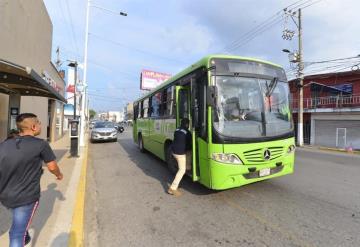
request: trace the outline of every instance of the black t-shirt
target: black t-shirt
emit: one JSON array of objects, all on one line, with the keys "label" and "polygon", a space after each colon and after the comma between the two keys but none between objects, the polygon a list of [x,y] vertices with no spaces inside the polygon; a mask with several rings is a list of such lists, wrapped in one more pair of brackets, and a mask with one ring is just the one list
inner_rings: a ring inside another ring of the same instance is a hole
[{"label": "black t-shirt", "polygon": [[22,206],[39,200],[40,196],[40,179],[43,172],[42,165],[42,160],[46,163],[56,160],[56,158],[51,148],[47,142],[41,139],[31,136],[24,136],[6,140],[0,144],[0,201],[5,207],[12,208]]},{"label": "black t-shirt", "polygon": [[191,150],[191,134],[189,130],[181,128],[179,128],[175,130],[174,135],[174,139],[172,145],[172,150],[174,154],[181,155],[185,154],[187,150]]}]

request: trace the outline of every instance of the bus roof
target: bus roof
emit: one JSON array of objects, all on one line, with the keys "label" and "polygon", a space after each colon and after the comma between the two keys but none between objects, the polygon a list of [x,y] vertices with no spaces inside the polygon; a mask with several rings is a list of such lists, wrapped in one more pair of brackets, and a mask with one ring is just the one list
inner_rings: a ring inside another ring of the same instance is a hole
[{"label": "bus roof", "polygon": [[283,67],[279,65],[268,61],[258,59],[249,57],[236,56],[232,55],[216,54],[211,54],[209,55],[204,57],[197,62],[188,67],[170,78],[161,84],[159,85],[154,89],[142,96],[133,102],[135,102],[140,101],[150,96],[160,89],[167,86],[168,85],[181,78],[195,70],[202,67],[209,67],[210,60],[214,58],[231,59],[236,59],[250,61],[258,62],[271,65],[277,67],[281,67],[279,68]]}]

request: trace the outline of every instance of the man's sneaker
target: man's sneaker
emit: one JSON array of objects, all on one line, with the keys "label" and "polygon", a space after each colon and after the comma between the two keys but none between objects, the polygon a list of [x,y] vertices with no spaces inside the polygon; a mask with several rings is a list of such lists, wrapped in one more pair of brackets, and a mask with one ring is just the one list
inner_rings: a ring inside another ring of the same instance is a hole
[{"label": "man's sneaker", "polygon": [[177,197],[182,195],[182,193],[177,189],[178,190],[174,190],[170,188],[168,189],[168,193]]},{"label": "man's sneaker", "polygon": [[25,245],[29,244],[31,240],[31,238],[28,231],[27,230],[25,237]]}]

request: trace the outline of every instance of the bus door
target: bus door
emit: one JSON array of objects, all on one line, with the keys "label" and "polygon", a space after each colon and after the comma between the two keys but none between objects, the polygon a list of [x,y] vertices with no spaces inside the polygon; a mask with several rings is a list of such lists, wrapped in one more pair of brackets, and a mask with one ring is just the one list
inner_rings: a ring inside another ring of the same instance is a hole
[{"label": "bus door", "polygon": [[197,175],[197,170],[196,166],[197,162],[197,154],[196,137],[196,133],[194,128],[193,127],[191,113],[191,88],[188,86],[176,86],[176,103],[177,101],[176,108],[176,126],[179,127],[182,119],[184,118],[188,118],[190,120],[190,124],[189,129],[191,131],[192,137],[192,165],[191,176],[193,181],[197,181],[199,178]]},{"label": "bus door", "polygon": [[[190,88],[187,86],[176,86],[176,127],[179,127],[182,119],[185,118],[191,119],[190,114]],[[190,124],[191,126],[191,122],[190,120]]]}]

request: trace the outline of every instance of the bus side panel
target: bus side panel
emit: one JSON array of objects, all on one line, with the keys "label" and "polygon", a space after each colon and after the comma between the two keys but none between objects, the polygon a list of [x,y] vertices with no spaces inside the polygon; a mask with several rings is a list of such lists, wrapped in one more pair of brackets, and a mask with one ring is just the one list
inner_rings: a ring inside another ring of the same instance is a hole
[{"label": "bus side panel", "polygon": [[210,171],[209,167],[208,150],[208,143],[206,142],[201,138],[197,138],[198,151],[199,159],[199,164],[200,176],[199,182],[209,188],[211,187]]},{"label": "bus side panel", "polygon": [[149,145],[149,127],[150,123],[149,119],[137,119],[138,124],[137,125],[138,134],[141,133],[142,138],[145,149],[148,149]]},{"label": "bus side panel", "polygon": [[173,139],[174,132],[176,128],[176,120],[175,118],[173,119],[164,119],[162,120],[160,128],[161,128],[161,134],[159,138],[161,145],[159,153],[162,155],[158,156],[165,161],[166,160],[165,155],[165,145],[166,141],[172,141]]},{"label": "bus side panel", "polygon": [[154,119],[149,118],[145,120],[147,127],[147,131],[146,136],[144,133],[144,145],[145,149],[151,152],[152,153],[154,153],[154,144],[153,146],[154,141],[151,139],[153,139],[154,131],[154,123],[155,123]]},{"label": "bus side panel", "polygon": [[133,130],[132,136],[133,134],[133,141],[136,143],[138,143],[138,130],[137,123],[138,125],[138,120],[135,120],[134,122],[132,132]]},{"label": "bus side panel", "polygon": [[149,146],[147,149],[157,156],[162,159],[164,159],[163,150],[163,142],[164,136],[162,132],[161,131],[162,128],[161,127],[163,124],[164,119],[153,119],[149,120],[151,123],[149,127]]}]

